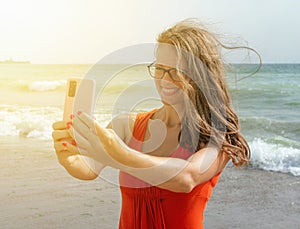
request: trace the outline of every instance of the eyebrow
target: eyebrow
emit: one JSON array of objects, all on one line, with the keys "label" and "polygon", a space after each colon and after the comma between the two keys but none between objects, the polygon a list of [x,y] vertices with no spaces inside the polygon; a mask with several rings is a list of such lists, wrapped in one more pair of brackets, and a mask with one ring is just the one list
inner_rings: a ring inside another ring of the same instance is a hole
[{"label": "eyebrow", "polygon": [[169,69],[177,69],[175,67],[171,67],[166,65],[160,64],[155,64],[157,63],[153,64],[158,67],[166,69],[164,68],[167,67]]}]

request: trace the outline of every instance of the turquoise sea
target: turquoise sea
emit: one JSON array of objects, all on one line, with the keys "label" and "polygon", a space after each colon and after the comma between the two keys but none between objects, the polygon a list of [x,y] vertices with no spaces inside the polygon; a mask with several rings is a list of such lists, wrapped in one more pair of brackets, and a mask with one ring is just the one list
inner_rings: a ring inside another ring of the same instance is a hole
[{"label": "turquoise sea", "polygon": [[[249,64],[243,65],[233,65],[234,69],[228,70],[228,83],[233,104],[240,118],[241,130],[248,141],[252,152],[250,168],[276,171],[291,174],[295,176],[300,176],[300,64],[264,64],[259,72],[253,76],[237,82],[234,81],[254,71],[257,66]],[[16,136],[20,138],[33,138],[51,142],[51,126],[54,121],[61,120],[67,79],[71,77],[89,77],[93,65],[48,65],[26,64],[0,64],[0,136]],[[152,97],[154,88],[150,81],[145,64],[124,69],[119,71],[123,67],[118,65],[98,65],[97,82],[103,80],[102,90],[98,97],[95,110],[95,117],[104,125],[117,113],[126,112],[128,108],[119,103],[125,95],[134,98],[141,98],[134,108],[135,111],[149,110],[160,105],[158,100]],[[110,75],[110,78],[100,78],[103,73]]]}]

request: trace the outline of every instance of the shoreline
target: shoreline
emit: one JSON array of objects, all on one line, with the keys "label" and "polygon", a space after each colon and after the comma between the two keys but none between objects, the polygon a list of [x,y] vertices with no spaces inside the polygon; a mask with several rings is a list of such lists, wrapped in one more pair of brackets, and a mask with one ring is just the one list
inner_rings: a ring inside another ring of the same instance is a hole
[{"label": "shoreline", "polygon": [[[100,178],[93,181],[81,181],[71,177],[57,161],[51,141],[14,137],[1,137],[0,142],[0,164],[1,168],[0,193],[1,202],[0,217],[1,224],[5,228],[80,228],[84,227],[109,229],[118,227],[121,198],[118,187]],[[246,168],[238,169],[228,166],[222,174],[214,190],[205,212],[205,228],[296,228],[300,223],[300,183],[299,178],[289,174]],[[108,178],[114,179],[113,174],[105,173]]]}]

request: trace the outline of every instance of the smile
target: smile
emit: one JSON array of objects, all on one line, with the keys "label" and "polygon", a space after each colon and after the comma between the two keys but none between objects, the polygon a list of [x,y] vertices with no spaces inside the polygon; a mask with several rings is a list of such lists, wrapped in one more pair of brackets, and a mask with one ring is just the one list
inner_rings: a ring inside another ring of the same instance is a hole
[{"label": "smile", "polygon": [[175,94],[179,91],[179,88],[175,87],[177,88],[161,88],[161,91],[162,95],[167,96],[171,96]]}]

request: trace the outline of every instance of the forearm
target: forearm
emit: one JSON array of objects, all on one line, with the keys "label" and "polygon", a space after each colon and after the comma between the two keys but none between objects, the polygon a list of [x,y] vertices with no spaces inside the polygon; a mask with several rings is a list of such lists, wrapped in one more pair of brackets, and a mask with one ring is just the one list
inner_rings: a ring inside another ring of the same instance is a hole
[{"label": "forearm", "polygon": [[191,156],[187,161],[179,158],[159,157],[146,154],[139,152],[130,148],[122,142],[112,142],[110,150],[106,150],[117,163],[117,168],[134,176],[152,185],[177,192],[190,192],[195,186],[208,180],[220,171],[219,166],[218,154],[219,150],[213,147],[204,148]]},{"label": "forearm", "polygon": [[161,157],[153,156],[139,152],[130,148],[122,143],[122,147],[112,147],[113,150],[109,150],[109,155],[113,158],[115,162],[113,167],[117,168],[138,178],[152,185],[156,186],[173,191],[182,192],[190,191],[190,187],[193,183],[187,169],[190,162],[179,158]]},{"label": "forearm", "polygon": [[[124,166],[123,171],[124,171],[152,185],[173,191],[178,192],[187,192],[191,190],[190,188],[193,183],[189,175],[187,167],[189,166],[189,162],[181,159],[175,158],[160,157],[145,155],[139,152],[133,153],[135,154],[130,154],[131,160],[131,165]],[[147,158],[143,159],[144,155]],[[135,165],[137,167],[131,167]]]}]

